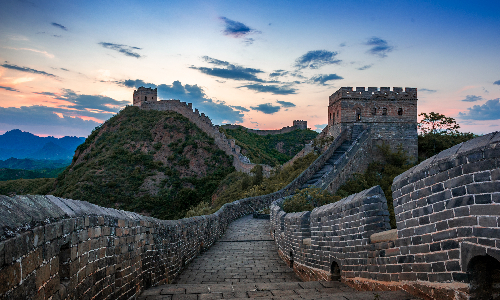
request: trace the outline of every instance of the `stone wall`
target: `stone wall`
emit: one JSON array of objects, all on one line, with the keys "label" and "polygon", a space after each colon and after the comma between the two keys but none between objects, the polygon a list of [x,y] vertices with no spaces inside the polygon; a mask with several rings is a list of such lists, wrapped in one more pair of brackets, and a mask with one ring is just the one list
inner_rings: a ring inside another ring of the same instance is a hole
[{"label": "stone wall", "polygon": [[294,125],[292,126],[287,126],[280,129],[272,130],[265,130],[253,129],[247,128],[241,125],[226,124],[219,126],[225,129],[243,129],[250,133],[253,133],[261,136],[272,135],[282,134],[292,132],[298,129],[307,129],[307,121],[297,120],[293,121]]},{"label": "stone wall", "polygon": [[63,199],[52,196],[0,196],[0,299],[109,299],[130,299],[140,294],[142,290],[148,287],[169,282],[199,253],[212,245],[234,219],[269,206],[271,202],[291,194],[310,179],[344,140],[339,136],[324,153],[293,181],[284,188],[271,194],[243,199],[227,204],[214,214],[178,220],[159,220],[134,213],[101,207],[82,201]]},{"label": "stone wall", "polygon": [[[147,109],[165,111],[173,111],[183,115],[211,137],[214,138],[215,144],[228,155],[233,156],[233,165],[237,171],[248,173],[257,165],[252,163],[251,163],[249,159],[241,154],[241,148],[237,145],[233,139],[228,139],[224,133],[220,132],[218,128],[212,124],[211,120],[204,113],[200,113],[196,108],[193,112],[192,104],[183,102],[179,100],[159,100],[161,101],[146,102],[142,102],[140,107],[143,109]],[[273,169],[270,165],[263,165],[264,176],[268,177]]]},{"label": "stone wall", "polygon": [[222,234],[230,222],[244,215],[269,205],[264,197],[241,200],[225,205],[217,212],[211,215],[172,221],[165,221],[139,215],[139,214],[101,207],[85,202],[59,198],[50,196],[20,196],[12,197],[0,196],[2,219],[0,250],[0,299],[80,299],[129,299],[138,295],[145,287],[170,282],[189,261],[216,241]]},{"label": "stone wall", "polygon": [[481,293],[500,296],[500,203],[500,132],[495,132],[458,145],[436,155],[395,178],[392,186],[397,225],[397,238],[371,243],[369,238],[374,232],[388,229],[388,218],[386,201],[380,188],[375,187],[332,204],[317,208],[310,212],[285,214],[280,207],[282,199],[276,201],[272,204],[271,229],[283,259],[292,265],[297,274],[305,280],[327,279],[338,276],[349,285],[362,290],[403,290],[426,299],[464,299],[469,296],[481,298]]},{"label": "stone wall", "polygon": [[372,128],[372,139],[373,145],[380,145],[384,143],[388,144],[394,151],[400,144],[409,155],[415,162],[417,160],[418,148],[417,125],[417,88],[405,88],[405,92],[401,87],[394,87],[392,91],[387,87],[381,87],[379,91],[377,87],[356,87],[355,91],[350,87],[342,87],[329,97],[328,118],[328,135],[336,137],[340,132],[347,131],[350,135],[354,126],[359,125]]}]

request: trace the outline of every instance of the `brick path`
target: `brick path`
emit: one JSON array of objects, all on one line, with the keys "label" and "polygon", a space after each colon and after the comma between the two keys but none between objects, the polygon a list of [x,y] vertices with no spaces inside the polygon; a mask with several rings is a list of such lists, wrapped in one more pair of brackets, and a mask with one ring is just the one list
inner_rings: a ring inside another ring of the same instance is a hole
[{"label": "brick path", "polygon": [[175,281],[174,283],[151,288],[142,293],[138,300],[169,299],[240,299],[244,298],[275,299],[314,299],[371,300],[376,299],[375,294],[379,295],[379,299],[392,299],[396,300],[417,299],[402,292],[359,292],[339,282],[302,282],[286,264],[278,257],[276,245],[269,235],[269,220],[254,219],[249,215],[231,223],[223,237],[208,250],[193,260]]}]

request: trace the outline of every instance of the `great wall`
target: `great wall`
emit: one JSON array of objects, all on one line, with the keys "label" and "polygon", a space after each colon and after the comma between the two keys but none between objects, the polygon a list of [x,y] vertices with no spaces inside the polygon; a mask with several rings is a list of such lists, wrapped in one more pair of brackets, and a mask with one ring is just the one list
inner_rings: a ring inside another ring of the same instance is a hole
[{"label": "great wall", "polygon": [[[336,92],[345,98],[334,112],[342,120],[336,129],[330,127],[323,132],[335,133],[333,140],[312,165],[286,187],[275,193],[243,199],[225,205],[214,214],[172,221],[159,220],[134,213],[101,207],[82,201],[58,198],[53,196],[0,196],[1,215],[0,240],[0,299],[136,299],[148,288],[172,282],[193,259],[217,241],[232,221],[266,207],[271,207],[271,236],[278,248],[278,253],[303,281],[338,280],[354,289],[375,291],[400,290],[424,299],[497,299],[500,295],[500,132],[494,132],[455,146],[432,157],[395,178],[392,186],[397,229],[390,230],[387,201],[380,187],[374,187],[331,204],[316,208],[312,212],[284,213],[280,206],[285,197],[310,184],[333,191],[352,174],[374,159],[370,153],[380,141],[406,142],[406,151],[411,155],[416,134],[409,131],[416,122],[416,89],[368,90],[356,88],[356,102],[372,104],[362,106],[350,105],[352,88],[343,88]],[[197,126],[213,127],[207,118],[180,102],[171,106],[166,101],[161,109],[182,110],[187,107],[199,120]],[[330,164],[336,152],[348,140],[350,145]],[[371,110],[376,97],[381,99],[381,109]],[[399,124],[406,124],[396,135],[390,130]],[[234,149],[230,143],[222,142],[232,154]],[[405,110],[415,103],[415,112]]]}]

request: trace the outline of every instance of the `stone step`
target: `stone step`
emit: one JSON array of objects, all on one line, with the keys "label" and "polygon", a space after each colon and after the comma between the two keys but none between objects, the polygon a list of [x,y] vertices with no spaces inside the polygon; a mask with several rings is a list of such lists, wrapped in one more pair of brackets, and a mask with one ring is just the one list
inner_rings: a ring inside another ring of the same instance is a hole
[{"label": "stone step", "polygon": [[371,300],[375,299],[392,300],[401,300],[420,299],[401,291],[385,291],[381,292],[365,291],[358,291],[338,281],[310,281],[308,282],[259,283],[221,284],[169,284],[153,287],[145,291],[139,296],[138,300],[177,299],[191,299],[195,300],[210,299],[246,299],[250,298],[269,299],[318,299]]}]

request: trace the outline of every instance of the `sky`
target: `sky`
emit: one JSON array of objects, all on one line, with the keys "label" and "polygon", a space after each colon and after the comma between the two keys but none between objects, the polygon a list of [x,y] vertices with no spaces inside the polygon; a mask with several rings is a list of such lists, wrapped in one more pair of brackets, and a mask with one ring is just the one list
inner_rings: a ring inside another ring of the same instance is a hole
[{"label": "sky", "polygon": [[88,136],[93,129],[128,105],[132,105],[133,90],[141,86],[158,88],[158,99],[177,99],[190,103],[211,118],[214,124],[238,124],[257,129],[276,129],[292,125],[292,120],[306,120],[312,130],[319,130],[327,124],[328,97],[341,87],[414,87],[418,89],[418,112],[437,112],[456,119],[462,131],[483,134],[500,130],[500,1],[282,1],[154,1],[70,1],[0,0],[0,134],[13,129],[19,129],[43,136]]}]

